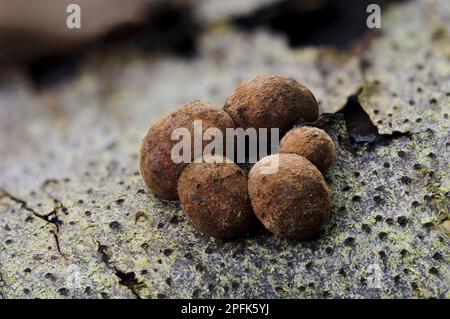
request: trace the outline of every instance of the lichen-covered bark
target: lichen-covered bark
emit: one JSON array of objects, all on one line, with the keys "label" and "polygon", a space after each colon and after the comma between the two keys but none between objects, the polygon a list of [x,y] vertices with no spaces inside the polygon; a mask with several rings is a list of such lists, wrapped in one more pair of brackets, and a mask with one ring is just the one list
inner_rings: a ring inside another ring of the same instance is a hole
[{"label": "lichen-covered bark", "polygon": [[[5,298],[30,297],[124,298],[191,297],[449,297],[449,153],[448,84],[449,52],[447,2],[442,1],[408,2],[392,9],[383,19],[383,33],[361,57],[324,48],[290,49],[280,36],[265,32],[245,33],[226,28],[214,29],[204,33],[199,42],[200,57],[192,60],[134,52],[93,55],[75,77],[58,86],[35,92],[24,78],[10,76],[0,89],[0,296]],[[362,88],[360,102],[384,137],[377,143],[352,150],[343,116],[325,115],[315,124],[330,133],[336,146],[336,162],[325,175],[332,192],[333,208],[330,222],[318,238],[303,242],[283,240],[262,230],[245,239],[225,242],[204,237],[189,224],[177,203],[157,200],[147,189],[139,173],[138,153],[141,139],[152,122],[177,105],[197,99],[222,105],[233,86],[243,79],[261,73],[277,74],[294,77],[307,85],[321,102],[322,111],[333,112],[342,108],[350,95]],[[383,48],[396,43],[401,53],[387,54]],[[421,92],[416,86],[419,82],[402,81],[410,74],[420,80]],[[440,30],[434,40],[426,36],[436,30]],[[396,130],[410,134],[389,135]],[[412,35],[403,30],[421,30]],[[434,22],[424,18],[432,13]]]},{"label": "lichen-covered bark", "polygon": [[450,7],[448,2],[442,1],[416,1],[414,5],[400,6],[388,12],[384,19],[383,36],[370,45],[364,57],[364,88],[359,98],[362,106],[377,126],[381,134],[390,134],[394,132],[422,132],[428,129],[434,130],[447,120],[450,109],[450,29]]}]

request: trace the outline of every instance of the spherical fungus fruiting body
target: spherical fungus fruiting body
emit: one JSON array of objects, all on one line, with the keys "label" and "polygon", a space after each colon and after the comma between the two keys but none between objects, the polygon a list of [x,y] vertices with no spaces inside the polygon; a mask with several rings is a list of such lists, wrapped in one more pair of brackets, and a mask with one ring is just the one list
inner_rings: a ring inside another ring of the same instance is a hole
[{"label": "spherical fungus fruiting body", "polygon": [[297,120],[302,118],[310,123],[318,118],[318,105],[312,93],[306,87],[295,80],[278,76],[261,75],[249,79],[240,83],[230,95],[225,103],[224,110],[230,114],[237,126],[245,128],[252,127],[256,129],[261,128],[279,128],[281,132],[286,130]]},{"label": "spherical fungus fruiting body", "polygon": [[326,132],[318,128],[306,126],[302,126],[293,129],[286,133],[280,142],[280,153],[293,153],[304,157],[316,166],[321,172],[325,172],[330,167],[334,160],[334,145],[332,140]]},{"label": "spherical fungus fruiting body", "polygon": [[247,178],[245,172],[229,159],[225,163],[225,158],[221,156],[210,156],[204,160],[209,162],[197,163],[193,163],[185,168],[179,179],[178,186],[178,192],[182,209],[186,214],[193,225],[204,234],[213,237],[224,239],[229,239],[244,235],[256,221],[256,219],[252,211],[248,194],[247,185]]},{"label": "spherical fungus fruiting body", "polygon": [[[331,206],[331,196],[325,181],[320,171],[305,158],[295,154],[275,154],[262,159],[250,171],[248,185],[252,208],[258,218],[268,230],[279,236],[297,239],[305,239],[318,233],[329,218]],[[278,159],[278,169],[269,174],[263,172],[269,162],[275,163]]]},{"label": "spherical fungus fruiting body", "polygon": [[[141,148],[140,165],[141,173],[148,187],[159,197],[165,199],[177,199],[177,185],[178,179],[184,168],[188,163],[185,162],[177,163],[172,159],[172,148],[180,141],[171,139],[172,133],[176,128],[185,128],[190,132],[191,138],[191,160],[194,160],[194,120],[201,120],[202,129],[202,133],[208,128],[218,128],[224,135],[226,128],[233,128],[234,124],[230,116],[223,110],[207,103],[197,102],[192,102],[183,105],[158,121],[150,128],[143,140]],[[203,148],[210,141],[203,141]]]}]

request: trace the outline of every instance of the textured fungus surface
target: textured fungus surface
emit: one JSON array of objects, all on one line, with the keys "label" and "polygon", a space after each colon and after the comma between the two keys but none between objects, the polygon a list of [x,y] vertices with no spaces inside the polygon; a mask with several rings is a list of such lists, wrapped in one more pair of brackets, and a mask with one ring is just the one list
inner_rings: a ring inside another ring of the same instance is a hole
[{"label": "textured fungus surface", "polygon": [[247,187],[247,180],[246,173],[234,163],[232,161],[221,156],[213,157],[209,156],[204,158],[207,163],[192,163],[186,167],[180,177],[178,185],[178,192],[182,209],[187,215],[194,226],[207,236],[224,239],[229,239],[239,237],[244,237],[256,220],[251,208]]},{"label": "textured fungus surface", "polygon": [[228,98],[224,106],[224,110],[231,116],[238,127],[249,128],[279,128],[282,133],[290,128],[295,121],[302,119],[309,122],[317,120],[319,114],[317,103],[312,93],[302,84],[292,79],[278,76],[262,75],[258,75],[242,82],[235,88]]},{"label": "textured fungus surface", "polygon": [[304,157],[314,164],[321,172],[325,172],[330,167],[334,160],[334,146],[330,137],[323,130],[307,126],[302,126],[291,130],[284,136],[280,142],[280,153],[290,153],[297,154]]},{"label": "textured fungus surface", "polygon": [[[248,189],[253,211],[266,228],[278,236],[296,239],[306,239],[319,233],[323,226],[328,220],[331,207],[331,199],[328,187],[320,171],[313,164],[303,157],[296,154],[278,154],[265,157],[254,165],[249,174]],[[276,166],[273,171],[267,174],[267,167],[269,163]]]},{"label": "textured fungus surface", "polygon": [[[223,110],[208,103],[196,102],[192,102],[184,105],[155,122],[145,136],[142,143],[140,155],[140,170],[146,183],[157,196],[166,199],[178,199],[177,188],[178,178],[187,164],[185,162],[179,163],[175,163],[172,157],[172,151],[175,145],[184,141],[172,140],[172,133],[177,129],[187,129],[190,133],[190,143],[191,147],[190,152],[189,159],[192,160],[197,157],[201,156],[203,149],[210,141],[204,141],[201,150],[199,147],[199,154],[195,154],[195,143],[194,141],[196,132],[195,121],[200,121],[201,134],[209,128],[219,129],[225,135],[226,128],[234,128],[234,123],[230,116]],[[225,150],[225,143],[222,148]],[[184,149],[183,153],[188,151]]]},{"label": "textured fungus surface", "polygon": [[[209,31],[198,40],[201,58],[189,60],[138,52],[113,56],[92,57],[74,78],[58,86],[36,93],[24,79],[10,74],[0,89],[0,297],[11,298],[80,297],[118,298],[131,297],[153,298],[176,297],[431,297],[449,298],[449,198],[450,194],[449,161],[448,76],[438,76],[448,68],[449,42],[440,40],[448,36],[448,0],[412,1],[390,8],[383,16],[383,33],[361,57],[324,48],[289,49],[281,37],[262,32],[244,33],[221,29]],[[241,80],[261,73],[284,74],[304,82],[319,100],[321,109],[331,113],[342,108],[350,95],[364,88],[360,101],[382,134],[379,141],[353,149],[348,138],[346,124],[341,115],[326,115],[315,123],[332,137],[336,150],[336,161],[325,174],[333,199],[332,217],[318,239],[304,242],[284,240],[263,231],[245,239],[229,242],[206,238],[194,230],[177,204],[158,200],[149,193],[139,173],[139,147],[150,121],[155,121],[167,112],[166,107],[198,99],[222,105],[231,89]],[[433,68],[433,81],[422,81],[420,90],[404,90],[401,101],[415,100],[406,109],[398,107],[390,116],[392,101],[384,98],[375,103],[377,96],[386,97],[389,91],[367,91],[373,84],[362,81],[376,76],[382,86],[400,89],[406,81],[393,80],[417,71],[406,66],[411,55],[422,61],[425,74]],[[396,45],[401,54],[386,54],[377,47]],[[406,135],[390,134],[398,125],[411,133]],[[359,70],[361,58],[368,62],[369,69]],[[387,70],[375,65],[388,62],[394,67]],[[435,35],[435,41],[421,36],[421,32]],[[432,52],[429,59],[419,53],[424,50]],[[436,101],[429,105],[431,94],[437,94]],[[402,33],[406,26],[414,35]]]}]

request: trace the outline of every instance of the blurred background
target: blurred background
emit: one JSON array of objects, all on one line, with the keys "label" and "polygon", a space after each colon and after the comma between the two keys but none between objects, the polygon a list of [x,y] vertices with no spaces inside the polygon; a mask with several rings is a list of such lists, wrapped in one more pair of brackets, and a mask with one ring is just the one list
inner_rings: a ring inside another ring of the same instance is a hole
[{"label": "blurred background", "polygon": [[[233,0],[229,1],[211,0],[136,0],[129,1],[109,0],[80,0],[76,2],[67,0],[43,0],[30,2],[25,0],[1,0],[0,5],[0,61],[3,65],[12,63],[26,65],[34,79],[38,81],[50,78],[55,68],[77,64],[84,54],[99,47],[115,50],[124,46],[132,46],[147,50],[169,50],[187,56],[196,55],[196,42],[200,34],[219,24],[227,24],[240,30],[247,31],[258,29],[266,29],[286,37],[290,46],[299,47],[310,45],[323,45],[332,46],[345,50],[354,48],[364,40],[369,30],[366,26],[367,13],[366,9],[369,4],[376,3],[384,7],[393,1],[295,0]],[[66,11],[67,6],[72,3],[80,5],[82,25],[80,29],[69,29],[66,25],[66,20],[69,15]]]}]

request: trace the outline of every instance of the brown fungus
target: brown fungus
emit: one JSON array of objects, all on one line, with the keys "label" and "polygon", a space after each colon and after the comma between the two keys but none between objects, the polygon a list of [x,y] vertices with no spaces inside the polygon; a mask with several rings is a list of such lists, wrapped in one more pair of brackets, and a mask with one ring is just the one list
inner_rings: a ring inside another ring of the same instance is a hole
[{"label": "brown fungus", "polygon": [[308,122],[315,121],[318,117],[318,105],[315,98],[309,89],[295,80],[278,76],[260,75],[241,82],[229,96],[224,106],[224,110],[232,117],[237,126],[244,128],[279,128],[281,132],[286,131],[297,120],[301,118]]},{"label": "brown fungus", "polygon": [[[229,115],[221,109],[210,104],[197,101],[185,104],[167,115],[154,124],[149,130],[143,140],[141,148],[140,163],[141,173],[148,187],[159,197],[165,199],[177,199],[177,185],[178,179],[187,162],[175,163],[171,157],[172,149],[180,141],[171,139],[172,132],[178,128],[185,128],[189,130],[191,137],[191,160],[194,160],[194,120],[201,120],[202,128],[202,133],[208,128],[218,128],[224,135],[226,128],[233,128],[234,124]],[[203,141],[202,149],[211,141]]]},{"label": "brown fungus", "polygon": [[248,194],[247,185],[247,178],[245,172],[230,160],[222,156],[206,156],[203,163],[193,163],[185,168],[179,179],[178,186],[178,192],[182,209],[186,214],[191,222],[199,231],[208,236],[224,239],[228,239],[245,235],[256,221],[256,219],[252,211]]},{"label": "brown fungus", "polygon": [[280,142],[280,153],[293,153],[304,157],[316,166],[321,172],[325,172],[330,167],[334,160],[334,145],[332,140],[326,132],[318,128],[306,126],[301,126],[291,130],[284,136]]},{"label": "brown fungus", "polygon": [[[257,217],[268,230],[279,236],[297,239],[305,239],[318,233],[329,218],[331,206],[331,196],[327,185],[321,173],[313,164],[303,157],[295,154],[277,154],[263,158],[250,170],[248,186],[251,203],[254,212]],[[268,170],[269,164],[273,168]]]}]

